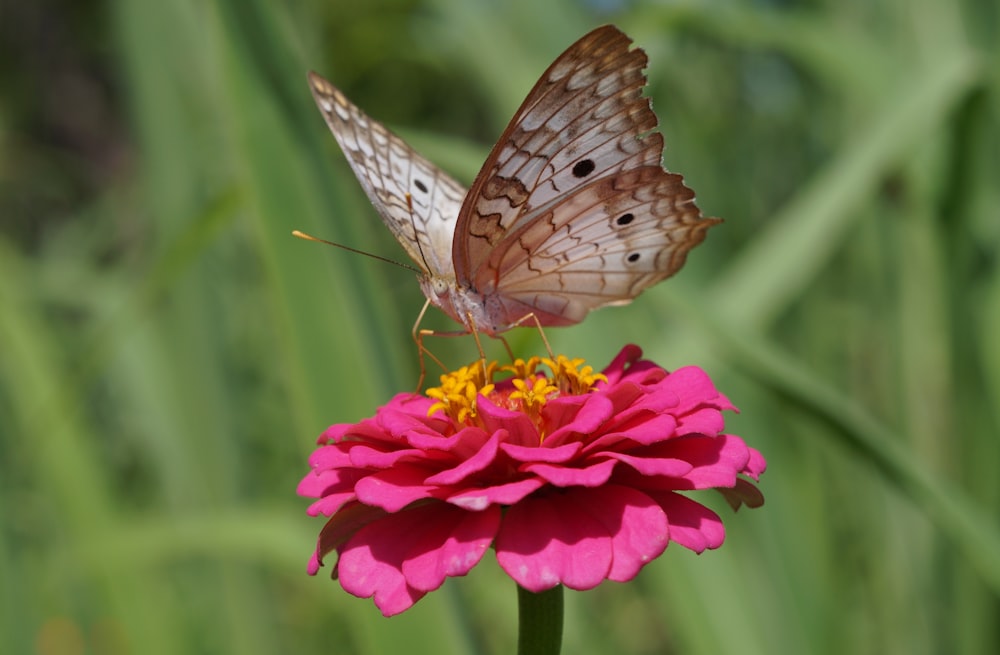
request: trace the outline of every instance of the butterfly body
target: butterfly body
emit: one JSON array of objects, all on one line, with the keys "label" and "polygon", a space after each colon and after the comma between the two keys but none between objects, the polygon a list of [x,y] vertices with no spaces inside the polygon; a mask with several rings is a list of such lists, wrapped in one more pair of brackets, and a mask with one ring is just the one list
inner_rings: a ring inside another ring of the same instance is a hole
[{"label": "butterfly body", "polygon": [[351,103],[331,84],[313,72],[308,76],[316,102],[384,223],[422,270],[420,285],[426,298],[466,328],[494,335],[533,316],[543,326],[572,325],[582,320],[594,308],[628,303],[644,290],[679,270],[689,250],[702,241],[706,230],[719,220],[703,218],[682,178],[661,168],[663,141],[648,99],[642,95],[646,57],[642,49],[629,49],[631,41],[614,26],[604,26],[579,39],[547,69],[498,141],[469,191]]}]

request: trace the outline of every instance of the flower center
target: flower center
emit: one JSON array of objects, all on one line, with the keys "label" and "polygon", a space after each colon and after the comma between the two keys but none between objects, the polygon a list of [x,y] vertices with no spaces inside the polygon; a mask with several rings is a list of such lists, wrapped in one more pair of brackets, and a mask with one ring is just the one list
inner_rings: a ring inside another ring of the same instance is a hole
[{"label": "flower center", "polygon": [[[440,376],[441,386],[426,389],[426,395],[437,401],[428,409],[428,416],[442,410],[457,423],[475,424],[477,415],[477,398],[481,395],[511,410],[524,412],[533,419],[537,419],[546,402],[560,395],[580,395],[590,392],[598,381],[608,381],[603,374],[597,373],[580,358],[571,359],[559,354],[554,359],[533,357],[527,360],[517,359],[508,365],[501,366],[495,361],[478,361]],[[507,377],[495,382],[497,373],[511,373]],[[541,364],[552,372],[548,375],[538,370]]]}]

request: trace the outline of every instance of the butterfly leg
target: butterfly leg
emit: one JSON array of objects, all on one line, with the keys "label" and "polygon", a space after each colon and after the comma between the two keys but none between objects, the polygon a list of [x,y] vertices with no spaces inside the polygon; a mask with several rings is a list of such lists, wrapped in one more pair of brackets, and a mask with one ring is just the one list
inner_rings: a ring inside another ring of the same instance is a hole
[{"label": "butterfly leg", "polygon": [[488,380],[489,375],[485,353],[480,340],[479,333],[471,313],[467,313],[468,324],[470,327],[470,331],[476,344],[480,357],[480,361],[484,376],[484,379]]},{"label": "butterfly leg", "polygon": [[[538,318],[535,313],[531,312],[521,317],[512,323],[510,327],[519,327],[524,323],[529,321],[533,322],[539,334],[548,355],[550,359],[555,359],[555,356]],[[510,352],[509,346],[507,351]]]},{"label": "butterfly leg", "polygon": [[447,369],[444,364],[432,353],[424,346],[423,341],[424,336],[437,334],[433,331],[424,329],[422,330],[418,328],[430,304],[430,300],[426,300],[415,322],[411,332],[412,337],[417,346],[420,371],[416,391],[419,394],[426,377],[426,373],[425,354],[445,371]]},{"label": "butterfly leg", "polygon": [[496,335],[495,339],[496,338],[500,340],[504,347],[510,361],[513,362],[515,358],[513,351],[506,338],[502,335]]}]

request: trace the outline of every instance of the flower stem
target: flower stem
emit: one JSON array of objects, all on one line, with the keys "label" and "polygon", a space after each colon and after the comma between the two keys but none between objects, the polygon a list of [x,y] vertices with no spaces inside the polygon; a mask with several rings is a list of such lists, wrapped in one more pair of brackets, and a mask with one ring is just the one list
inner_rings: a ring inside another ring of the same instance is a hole
[{"label": "flower stem", "polygon": [[558,655],[560,651],[563,622],[563,587],[561,585],[539,593],[535,593],[518,586],[519,624],[518,655]]}]

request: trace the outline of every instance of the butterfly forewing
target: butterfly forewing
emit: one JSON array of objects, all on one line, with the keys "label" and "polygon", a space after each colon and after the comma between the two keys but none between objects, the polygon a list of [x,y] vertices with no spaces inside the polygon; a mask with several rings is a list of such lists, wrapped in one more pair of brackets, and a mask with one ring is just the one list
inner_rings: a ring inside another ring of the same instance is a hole
[{"label": "butterfly forewing", "polygon": [[469,192],[456,231],[470,236],[455,241],[453,254],[459,279],[476,277],[478,268],[486,263],[491,248],[567,196],[597,180],[642,165],[659,165],[663,144],[659,133],[648,133],[658,124],[646,98],[642,96],[646,56],[640,49],[629,50],[630,39],[610,25],[587,34],[558,58],[542,76],[493,150]]},{"label": "butterfly forewing", "polygon": [[464,187],[416,152],[401,139],[356,107],[332,84],[315,73],[309,73],[309,81],[313,95],[329,127],[345,154],[356,176],[384,222],[412,259],[431,276],[437,278],[451,278],[454,274],[451,258],[452,240],[457,216],[466,193]]}]

